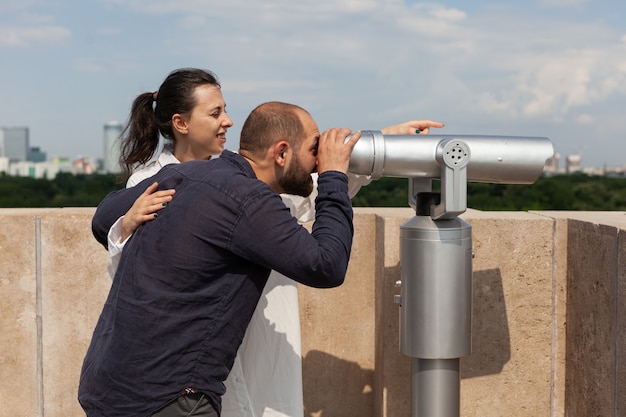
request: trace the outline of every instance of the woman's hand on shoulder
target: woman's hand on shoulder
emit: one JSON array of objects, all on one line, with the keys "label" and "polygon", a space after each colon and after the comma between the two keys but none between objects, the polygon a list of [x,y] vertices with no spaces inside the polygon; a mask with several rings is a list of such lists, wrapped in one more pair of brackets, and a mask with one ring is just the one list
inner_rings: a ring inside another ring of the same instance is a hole
[{"label": "woman's hand on shoulder", "polygon": [[125,240],[143,223],[153,220],[158,217],[158,212],[166,207],[169,202],[173,199],[174,189],[156,191],[158,187],[158,183],[154,182],[135,200],[134,204],[124,216],[122,220],[122,234],[121,239]]}]

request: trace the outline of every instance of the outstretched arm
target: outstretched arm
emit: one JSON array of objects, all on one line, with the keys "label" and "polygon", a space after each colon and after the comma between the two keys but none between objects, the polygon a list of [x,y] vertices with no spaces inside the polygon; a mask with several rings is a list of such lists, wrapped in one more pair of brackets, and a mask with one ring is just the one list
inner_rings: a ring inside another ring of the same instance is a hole
[{"label": "outstretched arm", "polygon": [[384,134],[394,135],[419,134],[428,134],[431,127],[432,128],[443,128],[445,124],[429,120],[411,120],[398,124],[389,126],[382,129],[381,132]]},{"label": "outstretched arm", "polygon": [[[425,134],[429,133],[430,128],[440,128],[445,127],[443,123],[427,120],[411,120],[398,124],[389,126],[381,129],[381,133],[389,135],[404,135]],[[356,175],[352,174],[348,174],[349,180],[349,194],[352,199],[356,195],[362,186],[368,185],[371,181],[370,177]]]}]

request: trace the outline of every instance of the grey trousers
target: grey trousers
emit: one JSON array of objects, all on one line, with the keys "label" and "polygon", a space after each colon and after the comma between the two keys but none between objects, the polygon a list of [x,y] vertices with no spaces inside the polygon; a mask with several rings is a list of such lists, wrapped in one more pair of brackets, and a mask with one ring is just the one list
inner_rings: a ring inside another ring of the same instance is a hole
[{"label": "grey trousers", "polygon": [[208,398],[203,393],[185,394],[167,405],[151,417],[220,417],[212,405]]}]

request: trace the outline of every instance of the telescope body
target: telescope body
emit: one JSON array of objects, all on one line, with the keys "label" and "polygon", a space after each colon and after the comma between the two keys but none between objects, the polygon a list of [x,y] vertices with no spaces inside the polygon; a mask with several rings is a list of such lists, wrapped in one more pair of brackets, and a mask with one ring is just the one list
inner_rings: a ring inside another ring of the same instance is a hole
[{"label": "telescope body", "polygon": [[535,182],[543,171],[546,162],[554,153],[553,145],[547,137],[492,136],[464,135],[384,135],[379,131],[362,131],[361,137],[355,146],[350,159],[349,172],[359,175],[369,176],[373,179],[384,177],[421,178],[437,179],[441,177],[442,168],[440,164],[442,143],[456,141],[468,147],[471,156],[467,162],[466,173],[468,182],[506,183],[511,184],[529,184]]},{"label": "telescope body", "polygon": [[[383,176],[409,178],[409,202],[416,210],[416,215],[401,225],[400,235],[401,265],[401,294],[394,297],[400,307],[400,351],[411,358],[411,417],[460,417],[460,358],[471,354],[472,272],[472,248],[471,225],[457,217],[466,210],[467,182],[519,184],[531,184],[541,176],[547,160],[554,154],[552,143],[544,137],[488,136],[466,135],[384,135],[379,131],[363,131],[352,152],[348,172],[377,179]],[[432,193],[432,179],[441,179],[441,192]]]}]

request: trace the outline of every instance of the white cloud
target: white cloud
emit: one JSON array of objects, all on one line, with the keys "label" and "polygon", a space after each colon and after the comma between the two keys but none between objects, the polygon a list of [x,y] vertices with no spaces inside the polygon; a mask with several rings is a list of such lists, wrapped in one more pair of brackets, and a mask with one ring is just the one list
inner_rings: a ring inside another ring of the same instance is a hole
[{"label": "white cloud", "polygon": [[113,59],[98,57],[76,57],[72,62],[72,67],[80,72],[95,74],[108,74],[125,75],[139,68],[132,58],[127,56],[118,55]]},{"label": "white cloud", "polygon": [[457,8],[444,6],[443,4],[433,3],[415,3],[415,4],[405,7],[413,12],[414,12],[414,17],[418,18],[423,21],[426,21],[432,18],[437,20],[451,22],[460,22],[467,19],[467,13],[464,11]]},{"label": "white cloud", "polygon": [[229,92],[236,93],[259,93],[266,94],[269,92],[280,90],[300,90],[305,89],[307,90],[313,88],[316,84],[306,81],[272,81],[268,82],[250,79],[240,79],[236,80],[231,80],[228,88]]},{"label": "white cloud", "polygon": [[526,21],[521,16],[499,15],[475,19],[469,18],[448,30],[448,39],[435,37],[431,39],[430,51],[437,51],[435,67],[455,78],[458,92],[476,97],[478,105],[470,110],[498,114],[512,118],[538,118],[550,117],[557,120],[577,108],[601,102],[611,95],[626,95],[625,71],[626,61],[626,49],[614,32],[598,23],[579,23],[550,19],[550,23],[535,21],[530,30],[524,27]]},{"label": "white cloud", "polygon": [[82,72],[93,73],[105,73],[108,71],[108,67],[107,63],[101,60],[92,58],[88,58],[82,57],[74,60],[73,65],[74,68]]},{"label": "white cloud", "polygon": [[325,15],[329,13],[356,13],[368,11],[379,8],[381,4],[390,5],[401,2],[394,0],[383,1],[379,0],[320,0],[314,1],[308,0],[295,2],[290,0],[274,0],[270,2],[262,0],[229,0],[228,2],[211,0],[190,0],[175,2],[164,0],[103,0],[107,3],[124,7],[129,7],[134,10],[150,13],[167,14],[185,14],[189,13],[207,15],[227,15],[232,16],[232,12],[236,11],[243,15],[250,13],[257,16],[261,13],[272,15],[292,16],[296,15],[307,16]]},{"label": "white cloud", "polygon": [[104,27],[97,28],[96,31],[99,35],[110,36],[118,35],[124,32],[122,30],[120,27],[112,26],[102,26]]},{"label": "white cloud", "polygon": [[576,120],[579,124],[584,125],[591,125],[595,123],[595,117],[591,115],[587,114],[581,114],[576,117]]},{"label": "white cloud", "polygon": [[15,14],[7,13],[0,22],[0,46],[15,47],[30,46],[40,44],[55,44],[66,40],[71,36],[71,32],[68,28],[55,24],[52,17],[44,15],[28,13],[21,13]]},{"label": "white cloud", "polygon": [[3,14],[7,15],[15,11],[26,10],[30,8],[35,2],[34,0],[24,0],[17,2],[13,0],[0,0],[0,8],[3,12]]},{"label": "white cloud", "polygon": [[581,7],[588,3],[590,0],[538,0],[538,5],[545,7],[560,8]]},{"label": "white cloud", "polygon": [[[234,72],[239,80],[254,80],[277,94],[300,87],[309,91],[317,89],[338,96],[361,85],[387,100],[395,100],[397,105],[410,104],[415,98],[403,92],[414,89],[433,102],[441,102],[470,114],[488,114],[496,118],[561,120],[576,109],[587,107],[612,95],[625,94],[626,37],[597,22],[578,22],[552,16],[534,16],[531,10],[496,7],[476,13],[435,3],[406,3],[400,0],[307,0],[303,1],[281,0],[268,1],[234,0],[219,2],[208,0],[167,1],[163,0],[107,0],[110,5],[131,9],[136,13],[158,14],[162,18],[176,22],[175,29],[167,33],[165,46],[185,58],[206,50],[206,57],[199,59],[210,67],[218,66]],[[553,7],[585,3],[581,0],[543,0],[540,5]],[[78,65],[95,71],[99,65],[86,61]],[[249,83],[229,87],[246,91]],[[253,65],[255,70],[246,71],[247,65]]]},{"label": "white cloud", "polygon": [[0,29],[0,46],[16,47],[17,46],[30,46],[36,44],[49,44],[61,42],[69,38],[71,33],[67,28],[56,26],[33,27],[3,26]]},{"label": "white cloud", "polygon": [[[367,120],[369,129],[406,118],[425,117],[487,130],[498,124],[513,132],[531,126],[584,126],[584,131],[602,123],[606,140],[624,127],[608,115],[606,106],[623,107],[626,96],[626,34],[615,13],[607,14],[583,0],[545,0],[530,2],[482,2],[442,1],[438,3],[401,0],[140,0],[101,0],[56,20],[45,13],[26,15],[27,10],[69,11],[70,0],[58,0],[42,9],[40,2],[21,3],[0,0],[0,47],[63,44],[57,57],[90,80],[97,79],[131,92],[121,102],[128,104],[137,87],[154,89],[171,69],[183,66],[198,66],[216,70],[223,84],[225,97],[239,124],[252,106],[269,99],[281,99],[307,105],[320,119],[320,125],[336,123],[338,117],[349,122]],[[82,12],[99,19],[86,25]],[[236,127],[228,140],[236,138]],[[11,12],[5,16],[5,4]]]},{"label": "white cloud", "polygon": [[601,102],[613,95],[626,95],[626,73],[623,69],[626,58],[626,50],[616,47],[606,47],[603,51],[599,45],[563,51],[556,49],[549,54],[535,54],[533,65],[520,64],[515,83],[508,88],[511,92],[509,99],[519,101],[522,110],[521,115],[528,117],[535,117],[548,114],[557,116],[566,114],[574,109]]}]

